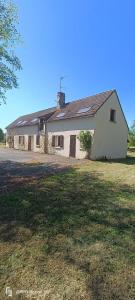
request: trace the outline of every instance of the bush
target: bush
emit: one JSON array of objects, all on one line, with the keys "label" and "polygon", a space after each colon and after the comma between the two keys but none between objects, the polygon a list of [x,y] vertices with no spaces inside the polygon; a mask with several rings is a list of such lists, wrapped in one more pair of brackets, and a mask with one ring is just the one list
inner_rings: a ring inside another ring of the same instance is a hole
[{"label": "bush", "polygon": [[129,131],[129,146],[135,146],[135,121],[134,121],[132,126],[131,127]]},{"label": "bush", "polygon": [[90,131],[81,131],[78,137],[78,138],[80,141],[82,149],[87,152],[87,157],[90,158],[91,147],[92,141],[92,137]]},{"label": "bush", "polygon": [[2,129],[0,127],[0,142],[4,142],[4,133]]}]

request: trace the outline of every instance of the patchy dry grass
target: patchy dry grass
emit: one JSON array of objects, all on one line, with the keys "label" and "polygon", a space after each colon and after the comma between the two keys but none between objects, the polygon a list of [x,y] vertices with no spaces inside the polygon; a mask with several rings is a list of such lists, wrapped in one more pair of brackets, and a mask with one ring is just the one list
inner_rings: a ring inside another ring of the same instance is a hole
[{"label": "patchy dry grass", "polygon": [[[101,300],[131,300],[135,299],[135,247],[134,235],[135,215],[135,154],[133,153],[125,160],[110,162],[91,162],[75,167],[71,168],[66,172],[53,175],[48,175],[35,181],[24,182],[24,185],[14,191],[1,196],[0,258],[1,264],[1,275],[0,279],[1,291],[1,299],[6,299],[4,295],[6,286],[12,286],[15,300],[15,293],[17,289],[22,290],[34,290],[36,296],[28,299],[55,299],[61,300],[70,299]],[[19,299],[26,299],[26,296]]]},{"label": "patchy dry grass", "polygon": [[0,148],[5,148],[6,147],[5,143],[0,142]]}]

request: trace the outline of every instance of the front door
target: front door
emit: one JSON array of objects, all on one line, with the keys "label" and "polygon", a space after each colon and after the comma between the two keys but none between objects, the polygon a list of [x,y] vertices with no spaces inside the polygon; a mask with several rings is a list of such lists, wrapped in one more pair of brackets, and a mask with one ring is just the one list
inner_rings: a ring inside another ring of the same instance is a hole
[{"label": "front door", "polygon": [[28,151],[31,151],[31,136],[28,136]]},{"label": "front door", "polygon": [[76,157],[76,135],[71,135],[70,138],[70,156],[72,157]]}]

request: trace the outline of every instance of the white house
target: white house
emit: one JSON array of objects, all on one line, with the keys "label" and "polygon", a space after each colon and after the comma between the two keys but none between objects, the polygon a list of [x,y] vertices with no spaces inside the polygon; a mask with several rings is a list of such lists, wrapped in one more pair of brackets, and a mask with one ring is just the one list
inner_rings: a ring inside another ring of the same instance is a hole
[{"label": "white house", "polygon": [[74,101],[65,103],[65,94],[60,91],[57,95],[57,107],[55,107],[27,115],[21,116],[7,127],[7,147],[13,147],[14,149],[27,150],[37,152],[62,155],[68,157],[75,157],[79,159],[86,157],[86,152],[82,150],[78,137],[81,130],[89,130],[92,136],[91,157],[93,160],[105,158],[113,159],[120,158],[125,158],[127,153],[128,126],[119,100],[116,90],[111,90],[99,94]]}]

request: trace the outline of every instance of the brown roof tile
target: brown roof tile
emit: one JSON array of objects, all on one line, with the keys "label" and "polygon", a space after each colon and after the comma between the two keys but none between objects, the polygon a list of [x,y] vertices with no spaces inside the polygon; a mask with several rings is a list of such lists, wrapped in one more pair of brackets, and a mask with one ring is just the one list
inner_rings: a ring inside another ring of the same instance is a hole
[{"label": "brown roof tile", "polygon": [[[52,107],[54,108],[51,108],[40,111],[26,115],[24,115],[18,118],[13,122],[6,127],[7,129],[10,128],[26,126],[34,125],[39,123],[39,118],[44,117],[45,121],[46,120],[56,111],[56,107]],[[35,119],[38,119],[34,122],[31,122]],[[24,121],[27,121],[23,124],[20,124]]]},{"label": "brown roof tile", "polygon": [[[109,91],[108,91],[81,99],[67,103],[62,109],[56,110],[48,120],[48,122],[54,121],[55,120],[59,120],[72,118],[85,117],[90,116],[94,116],[98,110],[111,95],[114,91],[115,90],[111,90]],[[86,107],[87,108],[89,109],[85,111],[79,113],[79,110],[83,111],[84,108],[84,111]],[[58,117],[62,112],[63,114],[63,116]]]},{"label": "brown roof tile", "polygon": [[[38,124],[40,118],[42,118],[46,121],[51,122],[55,120],[59,120],[66,119],[83,117],[94,116],[100,107],[104,104],[114,91],[115,90],[111,90],[96,95],[87,97],[74,101],[66,103],[64,107],[60,109],[57,109],[57,107],[55,107],[47,109],[30,114],[22,116],[17,119],[8,126],[7,129],[16,127],[27,126]],[[58,117],[59,114],[63,113],[61,114],[64,114]],[[34,121],[36,122],[31,122],[35,119],[38,119]],[[83,111],[79,113],[79,110]]]}]

